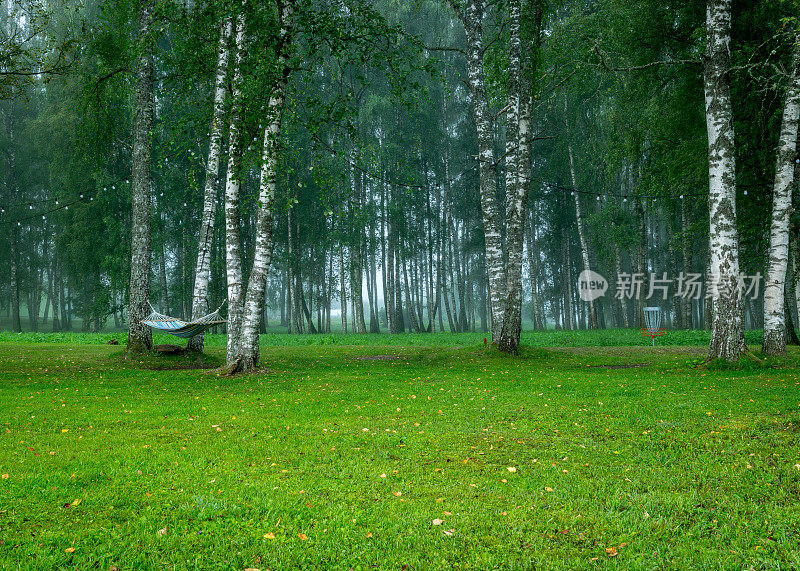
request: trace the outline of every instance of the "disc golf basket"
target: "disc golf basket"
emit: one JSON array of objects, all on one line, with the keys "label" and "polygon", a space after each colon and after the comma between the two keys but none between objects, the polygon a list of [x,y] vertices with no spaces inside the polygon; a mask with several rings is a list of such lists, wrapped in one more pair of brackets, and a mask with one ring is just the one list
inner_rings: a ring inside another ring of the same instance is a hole
[{"label": "disc golf basket", "polygon": [[655,338],[665,335],[665,329],[661,327],[662,315],[660,307],[643,307],[645,327],[641,329],[641,334],[647,337],[651,337],[653,346],[655,346]]}]

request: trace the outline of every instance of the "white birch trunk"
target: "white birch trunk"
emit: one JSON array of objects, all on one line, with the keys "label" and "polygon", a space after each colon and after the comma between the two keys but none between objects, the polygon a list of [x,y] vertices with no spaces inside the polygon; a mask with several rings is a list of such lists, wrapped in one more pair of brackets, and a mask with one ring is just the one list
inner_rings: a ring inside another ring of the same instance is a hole
[{"label": "white birch trunk", "polygon": [[730,62],[731,0],[708,0],[707,9],[706,34],[707,49],[704,67],[704,82],[709,164],[710,270],[712,281],[713,318],[709,357],[735,362],[745,350],[743,327],[743,306],[738,282],[739,278],[738,235],[736,217],[735,153],[729,78]]},{"label": "white birch trunk", "polygon": [[524,234],[531,163],[530,133],[531,113],[527,81],[522,81],[522,56],[520,44],[520,0],[509,0],[510,32],[508,98],[506,141],[507,166],[506,179],[506,263],[504,312],[498,346],[503,352],[517,354],[521,336],[522,300],[522,267],[524,243]]},{"label": "white birch trunk", "polygon": [[291,23],[294,7],[292,2],[288,2],[281,7],[278,55],[276,64],[278,76],[268,103],[266,126],[264,130],[256,230],[254,258],[248,284],[244,308],[242,332],[242,341],[239,346],[240,354],[236,361],[239,370],[252,371],[259,363],[259,328],[265,303],[265,294],[268,270],[271,260],[273,241],[273,209],[276,184],[280,133],[290,69],[288,65],[288,54],[291,41]]},{"label": "white birch trunk", "polygon": [[498,343],[504,317],[505,275],[503,260],[503,246],[496,192],[492,119],[489,108],[484,76],[482,26],[485,8],[485,0],[468,0],[463,11],[455,0],[450,0],[450,5],[464,26],[467,39],[467,51],[468,85],[470,90],[478,139],[479,178],[481,207],[485,241],[485,252],[490,300],[492,344]]},{"label": "white birch trunk", "polygon": [[[579,192],[577,192],[577,182],[572,145],[569,143],[568,148],[572,186],[575,189],[574,196],[577,226],[583,264],[585,271],[590,271],[590,260],[587,241],[583,223]],[[588,301],[589,306],[590,328],[594,330],[598,328],[596,309],[594,301]]]},{"label": "white birch trunk", "polygon": [[792,188],[794,176],[800,106],[800,48],[796,42],[794,48],[791,82],[787,88],[780,136],[776,153],[776,167],[773,191],[773,203],[770,242],[769,258],[764,297],[764,333],[762,349],[766,355],[786,355],[785,293],[788,260],[789,240],[789,225],[792,208]]},{"label": "white birch trunk", "polygon": [[[197,319],[208,311],[208,286],[210,275],[211,244],[214,232],[214,222],[217,200],[217,187],[222,141],[225,97],[226,93],[226,81],[228,65],[229,42],[233,26],[231,19],[227,19],[220,25],[220,33],[214,91],[213,114],[210,136],[204,193],[204,204],[199,239],[192,304],[192,319]],[[188,349],[202,353],[204,345],[204,334],[202,333],[191,338],[188,343]]]},{"label": "white birch trunk", "polygon": [[128,351],[139,352],[150,350],[152,346],[152,332],[149,327],[140,323],[150,312],[148,301],[150,285],[151,253],[150,219],[151,213],[151,136],[153,117],[153,43],[148,37],[153,23],[154,0],[141,0],[139,11],[139,53],[137,67],[137,96],[132,163],[132,213],[131,268],[129,296],[129,329],[127,347]]},{"label": "white birch trunk", "polygon": [[243,308],[243,286],[240,229],[239,194],[241,183],[240,163],[242,155],[240,125],[243,72],[242,67],[244,57],[246,26],[244,14],[238,15],[234,45],[236,53],[233,76],[233,110],[231,114],[229,132],[229,150],[225,194],[226,254],[226,270],[228,302],[227,353],[227,362],[230,367],[235,363],[241,353]]}]

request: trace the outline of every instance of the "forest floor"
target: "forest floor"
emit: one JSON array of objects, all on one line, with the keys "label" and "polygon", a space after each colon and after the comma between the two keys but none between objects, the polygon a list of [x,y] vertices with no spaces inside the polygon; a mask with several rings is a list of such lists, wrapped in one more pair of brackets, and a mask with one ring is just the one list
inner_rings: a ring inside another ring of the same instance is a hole
[{"label": "forest floor", "polygon": [[[623,346],[639,332],[607,338],[606,347],[577,347],[598,344],[592,333],[565,334],[559,347],[526,347],[517,359],[483,348],[483,334],[430,338],[426,347],[389,336],[364,336],[367,341],[346,345],[340,338],[284,336],[280,345],[267,336],[261,354],[265,370],[232,378],[198,366],[196,357],[153,356],[126,361],[121,346],[104,346],[105,336],[0,336],[0,567],[55,569],[56,568],[162,568],[235,569],[800,568],[800,351],[791,348],[789,358],[760,363],[748,359],[740,368],[700,365],[706,350],[698,342],[686,346]],[[217,365],[225,358],[221,338],[210,337],[203,366]]]}]

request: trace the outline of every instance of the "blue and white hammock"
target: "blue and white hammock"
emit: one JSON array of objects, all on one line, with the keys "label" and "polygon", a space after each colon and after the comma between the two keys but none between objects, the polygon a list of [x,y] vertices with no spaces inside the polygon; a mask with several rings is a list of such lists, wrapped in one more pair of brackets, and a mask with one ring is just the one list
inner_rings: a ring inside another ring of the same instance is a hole
[{"label": "blue and white hammock", "polygon": [[151,313],[148,317],[141,321],[141,323],[159,331],[171,334],[175,336],[187,339],[204,332],[208,328],[227,323],[227,322],[220,317],[219,312],[223,308],[225,301],[223,304],[213,312],[209,314],[192,321],[184,321],[180,319],[158,313],[150,304]]}]

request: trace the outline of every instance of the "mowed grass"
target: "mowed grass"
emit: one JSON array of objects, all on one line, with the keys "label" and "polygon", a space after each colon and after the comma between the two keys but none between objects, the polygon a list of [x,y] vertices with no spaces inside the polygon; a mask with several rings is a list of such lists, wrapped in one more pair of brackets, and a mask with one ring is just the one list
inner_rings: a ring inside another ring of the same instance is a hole
[{"label": "mowed grass", "polygon": [[[786,360],[736,369],[697,367],[705,347],[526,348],[520,358],[506,358],[482,346],[482,335],[447,347],[386,345],[295,345],[285,344],[262,346],[263,372],[230,378],[200,367],[194,359],[154,357],[126,361],[119,346],[0,342],[0,565],[6,568],[378,569],[599,568],[648,569],[797,569],[800,565],[800,379],[795,368],[800,356],[794,349]],[[204,366],[221,363],[224,347],[212,341]]]}]

